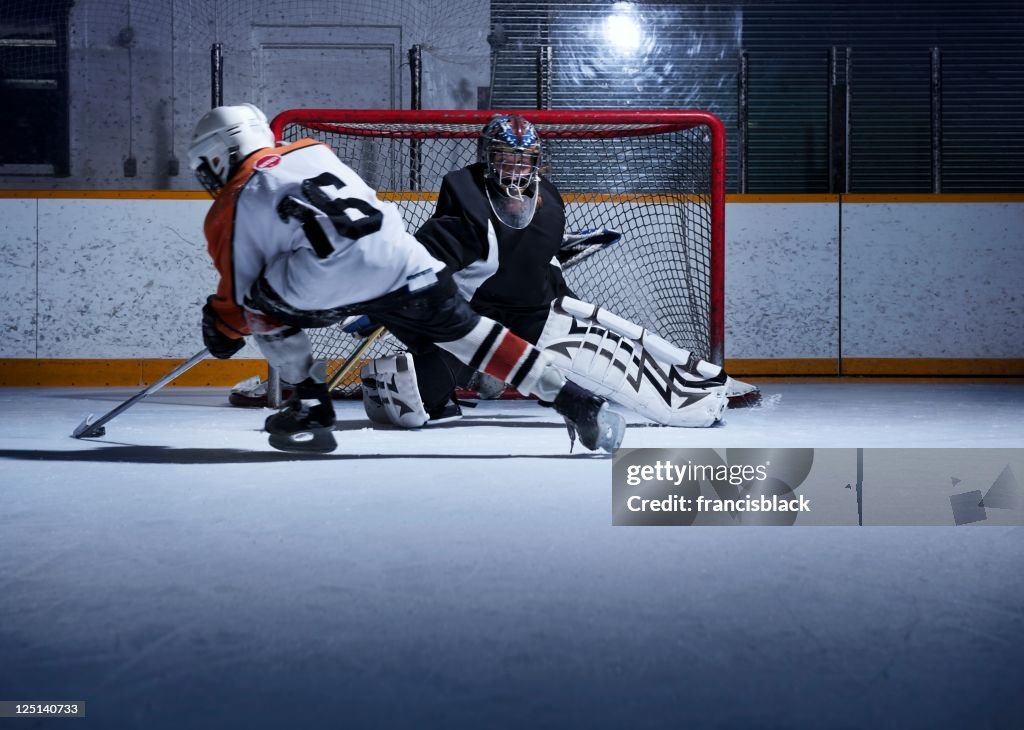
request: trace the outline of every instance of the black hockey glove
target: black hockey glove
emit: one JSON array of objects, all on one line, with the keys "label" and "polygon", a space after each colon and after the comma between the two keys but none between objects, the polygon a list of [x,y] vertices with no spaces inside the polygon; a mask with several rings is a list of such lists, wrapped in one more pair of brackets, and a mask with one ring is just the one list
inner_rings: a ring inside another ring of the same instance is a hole
[{"label": "black hockey glove", "polygon": [[219,317],[208,299],[202,310],[202,332],[204,343],[214,357],[221,359],[229,359],[245,346],[245,338],[231,338],[221,332],[217,327]]}]

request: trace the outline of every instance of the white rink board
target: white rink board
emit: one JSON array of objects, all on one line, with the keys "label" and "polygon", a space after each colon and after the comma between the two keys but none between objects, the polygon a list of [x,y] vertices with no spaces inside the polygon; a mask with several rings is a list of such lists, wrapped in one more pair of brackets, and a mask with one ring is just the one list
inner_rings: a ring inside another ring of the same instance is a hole
[{"label": "white rink board", "polygon": [[1024,205],[999,203],[847,204],[843,212],[843,357],[870,357],[1021,358],[1024,352]]},{"label": "white rink board", "polygon": [[215,291],[216,275],[207,253],[202,224],[210,203],[206,201],[172,200],[108,200],[40,199],[39,204],[39,358],[166,358],[188,356],[201,348],[200,309],[207,296]]},{"label": "white rink board", "polygon": [[0,356],[16,358],[31,358],[36,356],[36,312],[37,304],[36,275],[37,271],[36,226],[37,201],[29,199],[0,199],[0,281],[0,298],[4,303],[0,343]]},{"label": "white rink board", "polygon": [[745,203],[726,205],[726,358],[833,358],[837,355],[839,338],[838,295],[839,246],[838,235],[839,205],[834,203],[814,203],[774,204]]},{"label": "white rink board", "polygon": [[[839,205],[824,203],[731,203],[726,210],[726,356],[730,358],[838,358],[841,314],[844,357],[1024,357],[1020,283],[1024,278],[1024,249],[1019,244],[1024,225],[1024,205],[991,203],[893,204],[846,204],[843,219],[842,308],[839,299]],[[0,288],[10,308],[0,358],[176,358],[191,356],[201,345],[198,309],[217,281],[203,238],[202,223],[210,203],[204,200],[95,199],[37,199],[0,200],[4,228]],[[615,220],[604,210],[591,218],[596,225]],[[238,356],[259,357],[251,344]]]}]

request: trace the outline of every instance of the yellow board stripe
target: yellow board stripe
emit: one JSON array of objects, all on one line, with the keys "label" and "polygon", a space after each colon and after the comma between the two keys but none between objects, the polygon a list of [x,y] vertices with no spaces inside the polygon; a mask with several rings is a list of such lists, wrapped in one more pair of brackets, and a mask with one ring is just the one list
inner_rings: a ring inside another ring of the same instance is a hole
[{"label": "yellow board stripe", "polygon": [[[0,386],[71,387],[127,386],[144,387],[154,382],[185,360],[183,359],[0,359]],[[198,364],[175,380],[171,385],[187,387],[230,386],[252,375],[267,377],[266,361],[258,359],[218,360],[208,359]]]},{"label": "yellow board stripe", "polygon": [[[764,376],[877,376],[900,377],[1024,377],[1024,359],[880,358],[843,358],[841,369],[839,359],[829,358],[764,359],[730,358],[726,360],[726,369],[735,377]],[[154,382],[184,360],[177,359],[0,359],[0,387],[144,387]],[[266,362],[258,359],[220,360],[210,359],[200,363],[173,382],[171,386],[194,387],[228,387],[253,375],[267,378]]]},{"label": "yellow board stripe", "polygon": [[930,203],[935,204],[966,203],[1024,203],[1024,194],[1016,193],[939,194],[850,194],[727,194],[725,202],[742,204],[759,203],[782,204],[794,203],[859,204],[873,203],[898,204]]},{"label": "yellow board stripe", "polygon": [[[726,202],[743,204],[756,203],[847,203],[851,204],[880,203],[1024,203],[1024,193],[928,194],[743,194],[731,193],[726,195]],[[163,200],[194,200],[211,201],[210,195],[203,191],[137,190],[23,190],[0,190],[0,199],[140,199]],[[567,193],[562,196],[567,202],[584,203],[651,202],[655,203],[706,200],[706,196],[686,194],[676,195],[641,195],[602,193]],[[391,201],[434,201],[437,197],[437,191],[379,191],[378,198]]]},{"label": "yellow board stripe", "polygon": [[0,190],[0,198],[37,199],[143,199],[166,200],[201,200],[212,201],[211,196],[204,191],[135,190]]},{"label": "yellow board stripe", "polygon": [[662,203],[677,204],[681,202],[692,203],[708,203],[710,199],[709,195],[687,194],[647,194],[639,193],[635,194],[625,193],[577,193],[567,192],[561,194],[565,203],[628,203],[632,204],[647,203]]},{"label": "yellow board stripe", "polygon": [[964,358],[844,358],[842,362],[842,374],[847,375],[880,376],[991,376],[1020,377],[1024,376],[1024,359]]},{"label": "yellow board stripe", "polygon": [[424,201],[431,202],[436,201],[438,194],[436,191],[378,191],[377,196],[382,199],[390,201]]},{"label": "yellow board stripe", "polygon": [[744,377],[754,375],[768,376],[777,375],[830,375],[834,376],[839,374],[838,360],[830,358],[770,359],[725,358],[725,367],[729,374],[736,377]]},{"label": "yellow board stripe", "polygon": [[885,203],[895,204],[918,203],[935,203],[939,204],[954,203],[1024,203],[1024,194],[1013,193],[946,194],[843,194],[842,203],[852,204]]},{"label": "yellow board stripe", "polygon": [[759,203],[783,204],[800,203],[812,203],[835,204],[840,203],[840,196],[836,194],[726,194],[726,203],[738,203],[742,204]]},{"label": "yellow board stripe", "polygon": [[902,377],[1024,377],[1024,359],[1010,358],[1001,359],[989,358],[855,358],[785,359],[727,358],[725,364],[727,371],[735,377],[756,376],[887,376]]}]

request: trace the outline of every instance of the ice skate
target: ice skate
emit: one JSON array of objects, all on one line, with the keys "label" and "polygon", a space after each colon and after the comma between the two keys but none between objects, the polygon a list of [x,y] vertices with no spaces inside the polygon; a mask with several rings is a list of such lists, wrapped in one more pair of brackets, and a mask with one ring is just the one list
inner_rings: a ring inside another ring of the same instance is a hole
[{"label": "ice skate", "polygon": [[610,453],[620,445],[624,435],[626,425],[624,417],[610,409],[606,400],[582,388],[571,381],[567,381],[556,397],[553,406],[558,413],[564,417],[572,438],[578,435],[580,442],[590,450],[600,449]]},{"label": "ice skate", "polygon": [[269,444],[282,451],[325,453],[331,452],[338,446],[333,434],[335,419],[333,408],[329,401],[303,401],[296,397],[292,397],[281,410],[266,419],[264,427],[269,434]]}]

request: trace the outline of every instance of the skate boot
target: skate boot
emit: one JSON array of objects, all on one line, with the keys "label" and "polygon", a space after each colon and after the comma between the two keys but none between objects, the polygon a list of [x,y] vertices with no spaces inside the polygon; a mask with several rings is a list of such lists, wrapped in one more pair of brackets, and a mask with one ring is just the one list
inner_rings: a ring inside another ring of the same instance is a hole
[{"label": "skate boot", "polygon": [[445,402],[435,407],[428,407],[427,410],[429,417],[428,426],[440,425],[461,419],[463,415],[461,408],[461,402],[455,398],[453,393]]},{"label": "skate boot", "polygon": [[625,419],[619,414],[610,410],[607,401],[570,381],[566,381],[553,402],[554,409],[565,419],[572,440],[578,435],[580,441],[587,449],[594,450],[601,449],[610,453],[620,445],[625,431]]},{"label": "skate boot", "polygon": [[325,384],[308,379],[295,386],[295,394],[289,399],[281,410],[266,419],[264,428],[270,434],[269,442],[272,447],[285,451],[298,452],[329,453],[338,446],[333,433],[335,422],[334,410]]}]

